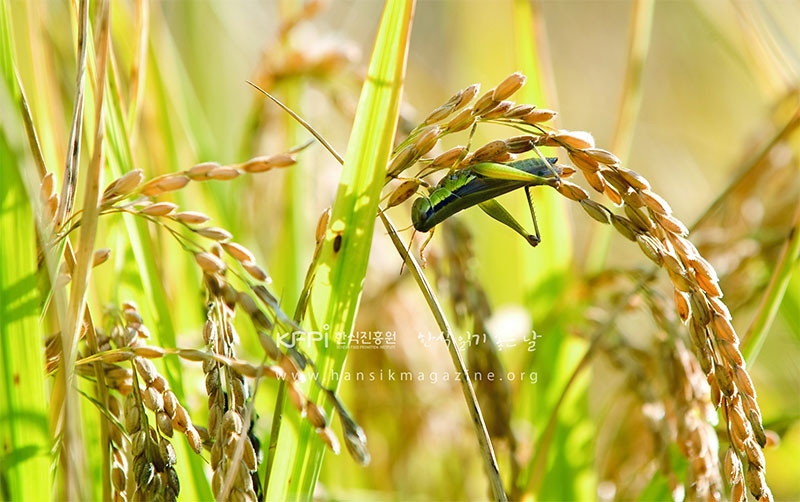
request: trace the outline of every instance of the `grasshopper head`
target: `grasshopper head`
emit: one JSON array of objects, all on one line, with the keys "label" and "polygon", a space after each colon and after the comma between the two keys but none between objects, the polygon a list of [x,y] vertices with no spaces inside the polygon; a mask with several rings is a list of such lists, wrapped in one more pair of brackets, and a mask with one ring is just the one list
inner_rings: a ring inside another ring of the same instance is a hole
[{"label": "grasshopper head", "polygon": [[422,232],[426,232],[431,229],[427,227],[427,222],[429,215],[433,209],[431,201],[426,197],[419,197],[414,202],[412,206],[411,215],[412,223],[415,229]]}]

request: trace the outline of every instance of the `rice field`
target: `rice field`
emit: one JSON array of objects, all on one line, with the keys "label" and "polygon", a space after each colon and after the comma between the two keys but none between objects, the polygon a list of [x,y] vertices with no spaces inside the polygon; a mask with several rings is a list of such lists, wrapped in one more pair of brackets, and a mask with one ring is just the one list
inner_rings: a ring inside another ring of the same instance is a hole
[{"label": "rice field", "polygon": [[800,6],[790,2],[547,2],[514,0],[490,2],[339,1],[211,2],[0,0],[0,231],[0,499],[5,500],[267,500],[572,501],[795,500],[800,498],[800,140]]}]

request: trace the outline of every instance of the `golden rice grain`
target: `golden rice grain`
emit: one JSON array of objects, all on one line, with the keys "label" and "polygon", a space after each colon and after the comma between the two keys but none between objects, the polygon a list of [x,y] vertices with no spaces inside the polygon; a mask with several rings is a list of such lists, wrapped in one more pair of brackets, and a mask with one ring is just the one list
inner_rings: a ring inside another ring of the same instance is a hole
[{"label": "golden rice grain", "polygon": [[222,273],[226,268],[224,262],[209,252],[199,252],[194,255],[196,263],[205,271],[209,273]]},{"label": "golden rice grain", "polygon": [[142,399],[145,406],[153,412],[157,412],[163,409],[163,398],[161,393],[151,386],[147,386],[142,393]]},{"label": "golden rice grain", "polygon": [[536,143],[536,136],[530,135],[521,135],[509,138],[505,141],[509,152],[514,153],[524,153],[533,149]]},{"label": "golden rice grain", "polygon": [[[736,393],[736,388],[733,382],[731,373],[729,369],[723,365],[714,365],[714,376],[723,394],[729,398],[734,396]],[[746,430],[743,425],[742,425],[736,437],[743,438],[749,435],[749,425]],[[743,419],[738,422],[741,424],[747,424]],[[732,423],[733,423],[733,413],[729,416]]]},{"label": "golden rice grain", "polygon": [[[622,196],[624,202],[632,207],[639,209],[645,207],[645,203],[644,200],[639,193],[635,190],[627,190]],[[652,214],[657,214],[656,212]]]},{"label": "golden rice grain", "polygon": [[241,262],[241,265],[250,276],[258,281],[262,282],[267,281],[269,277],[265,271],[259,266],[253,262]]},{"label": "golden rice grain", "polygon": [[742,476],[742,466],[739,458],[732,448],[728,448],[724,461],[724,466],[723,470],[727,482],[731,485],[735,484]]},{"label": "golden rice grain", "polygon": [[623,209],[626,215],[641,232],[649,232],[654,227],[654,223],[649,218],[646,213],[631,206],[623,203]]},{"label": "golden rice grain", "polygon": [[720,355],[725,357],[730,364],[735,368],[743,365],[744,361],[743,357],[736,345],[722,338],[717,338],[716,343]]},{"label": "golden rice grain", "polygon": [[765,491],[766,487],[766,483],[763,470],[752,464],[748,464],[745,477],[747,487],[751,493],[757,500],[761,498]]},{"label": "golden rice grain", "polygon": [[[734,368],[734,378],[741,392],[749,396],[756,397],[756,392],[752,380],[747,372],[742,365],[744,361],[740,361]],[[758,430],[758,427],[753,428]]]},{"label": "golden rice grain", "polygon": [[393,159],[388,167],[387,172],[390,176],[396,176],[409,167],[416,161],[417,153],[414,143],[403,148]]},{"label": "golden rice grain", "polygon": [[598,172],[603,176],[607,183],[611,185],[615,190],[621,194],[625,194],[630,190],[630,186],[626,180],[614,169],[603,168]]},{"label": "golden rice grain", "polygon": [[650,190],[650,184],[648,180],[641,175],[635,171],[622,167],[617,167],[617,170],[622,177],[631,186],[638,190]]},{"label": "golden rice grain", "polygon": [[245,261],[256,262],[255,258],[251,251],[242,245],[235,242],[222,242],[221,245],[222,247],[227,253],[238,261],[242,262]]},{"label": "golden rice grain", "polygon": [[637,241],[637,235],[640,233],[636,227],[631,221],[624,217],[613,214],[611,214],[611,223],[619,233],[628,239],[632,241]]},{"label": "golden rice grain", "polygon": [[589,184],[593,189],[599,193],[604,193],[605,191],[606,184],[602,177],[596,172],[584,171],[583,173],[585,178]]},{"label": "golden rice grain", "polygon": [[282,168],[291,166],[296,164],[296,159],[293,154],[285,153],[282,153],[273,155],[257,157],[249,160],[237,166],[248,173],[258,173],[267,171],[276,168]]},{"label": "golden rice grain", "polygon": [[316,428],[322,428],[326,427],[327,423],[327,417],[323,409],[310,400],[307,400],[306,404],[306,408],[307,416],[309,423]]},{"label": "golden rice grain", "polygon": [[687,294],[674,288],[674,299],[676,307],[676,310],[682,322],[686,323],[690,317],[691,311]]},{"label": "golden rice grain", "polygon": [[526,76],[519,72],[514,72],[505,78],[494,90],[491,98],[496,101],[501,101],[506,99],[512,95],[524,85],[526,81]]},{"label": "golden rice grain", "polygon": [[[155,346],[143,346],[141,347],[136,347],[132,349],[133,354],[146,358],[150,359],[163,357],[166,353],[166,352],[163,348]],[[157,381],[163,382],[163,377],[157,373],[153,379],[150,383],[154,383]]]},{"label": "golden rice grain", "polygon": [[202,453],[203,447],[202,441],[198,432],[196,428],[190,425],[186,429],[185,434],[188,443],[191,448],[195,453],[199,455]]},{"label": "golden rice grain", "polygon": [[207,178],[215,180],[229,180],[237,178],[241,175],[241,171],[233,167],[227,166],[221,166],[213,169],[207,173]]},{"label": "golden rice grain", "polygon": [[667,202],[659,195],[649,190],[645,189],[640,191],[648,207],[659,214],[666,215],[670,215],[672,212],[671,208]]},{"label": "golden rice grain", "polygon": [[185,211],[183,212],[174,213],[170,216],[174,219],[180,222],[187,224],[191,224],[195,225],[202,224],[210,220],[210,217],[200,212],[192,211]]},{"label": "golden rice grain", "polygon": [[472,108],[472,112],[473,116],[478,117],[485,113],[494,107],[498,101],[494,100],[494,89],[491,89],[483,94],[475,103]]},{"label": "golden rice grain", "polygon": [[328,427],[324,428],[319,428],[315,431],[326,445],[334,454],[338,455],[340,451],[340,445],[338,440],[332,430]]},{"label": "golden rice grain", "polygon": [[607,183],[606,182],[602,192],[609,198],[614,205],[619,206],[622,204],[622,197],[620,193],[615,190],[612,186]]},{"label": "golden rice grain", "polygon": [[594,139],[592,135],[585,131],[560,131],[553,135],[553,138],[559,142],[576,149],[585,149],[594,147]]},{"label": "golden rice grain", "polygon": [[666,215],[654,212],[659,223],[662,226],[669,231],[675,234],[682,236],[688,235],[688,230],[683,223],[672,215]]},{"label": "golden rice grain", "polygon": [[160,202],[148,206],[140,210],[139,209],[139,213],[151,216],[166,216],[172,213],[177,209],[178,205],[168,202]]},{"label": "golden rice grain", "polygon": [[589,199],[584,199],[580,201],[580,203],[582,208],[594,219],[600,222],[605,224],[609,223],[609,211],[602,206],[598,203]]},{"label": "golden rice grain", "polygon": [[508,119],[519,119],[524,117],[531,113],[536,107],[534,105],[522,104],[517,104],[510,109],[505,113],[504,117]]},{"label": "golden rice grain", "polygon": [[446,104],[434,110],[422,123],[424,125],[428,125],[436,123],[446,118],[451,115],[455,107],[454,104]]},{"label": "golden rice grain", "polygon": [[649,235],[643,233],[637,235],[636,239],[639,246],[643,253],[657,265],[660,266],[663,264],[663,248],[656,239]]},{"label": "golden rice grain", "polygon": [[466,146],[457,146],[450,149],[434,158],[430,165],[431,168],[440,168],[450,166],[456,163],[466,153]]},{"label": "golden rice grain", "polygon": [[437,143],[442,130],[437,126],[430,126],[422,131],[416,139],[413,145],[415,153],[415,157],[420,157],[424,155],[434,148]]},{"label": "golden rice grain", "polygon": [[110,258],[111,250],[107,248],[96,249],[93,254],[92,267],[95,267],[105,262]]},{"label": "golden rice grain", "polygon": [[415,194],[420,186],[418,180],[406,180],[397,187],[391,194],[386,205],[387,209],[398,205],[404,202]]},{"label": "golden rice grain", "polygon": [[549,121],[553,119],[557,115],[556,111],[545,109],[540,109],[538,108],[531,111],[521,119],[525,122],[529,124],[536,124]]},{"label": "golden rice grain", "polygon": [[731,492],[731,502],[746,502],[745,485],[744,477],[743,476],[737,480],[735,484],[732,485]]},{"label": "golden rice grain", "polygon": [[460,93],[460,97],[458,102],[456,105],[455,110],[459,109],[466,105],[474,99],[480,91],[480,84],[472,84],[466,88]]},{"label": "golden rice grain", "polygon": [[189,183],[190,179],[189,177],[182,175],[164,175],[153,179],[141,187],[141,193],[144,195],[153,197],[166,192],[178,190],[184,187]]},{"label": "golden rice grain", "polygon": [[450,120],[444,128],[447,133],[455,133],[466,129],[472,126],[476,120],[473,108],[470,107],[463,110],[452,118]]},{"label": "golden rice grain", "polygon": [[711,313],[705,295],[701,292],[694,290],[690,291],[690,302],[693,315],[701,324],[708,325],[711,320]]},{"label": "golden rice grain", "polygon": [[498,156],[507,152],[508,152],[508,144],[503,140],[494,140],[482,146],[474,152],[471,158],[471,163],[478,163],[493,160]]},{"label": "golden rice grain", "polygon": [[585,190],[579,186],[568,181],[562,180],[560,184],[557,189],[560,193],[570,199],[577,201],[581,201],[589,198],[589,194]]},{"label": "golden rice grain", "polygon": [[496,104],[490,109],[482,114],[482,119],[486,120],[490,120],[502,117],[506,115],[506,113],[510,111],[514,104],[514,101],[501,101]]},{"label": "golden rice grain", "polygon": [[219,163],[213,162],[203,162],[205,163],[200,163],[193,166],[188,170],[186,171],[186,175],[193,180],[203,180],[208,179],[207,177],[208,173],[221,166]]},{"label": "golden rice grain", "polygon": [[596,161],[608,165],[617,165],[621,163],[620,159],[616,157],[613,153],[602,149],[594,148],[587,148],[582,151]]},{"label": "golden rice grain", "polygon": [[104,191],[101,200],[101,204],[113,199],[126,196],[132,192],[142,183],[144,176],[141,169],[135,169],[126,173],[109,184]]},{"label": "golden rice grain", "polygon": [[206,227],[204,228],[200,228],[193,230],[198,234],[202,236],[216,241],[223,242],[230,240],[232,238],[232,234],[226,230],[222,228],[216,227]]}]

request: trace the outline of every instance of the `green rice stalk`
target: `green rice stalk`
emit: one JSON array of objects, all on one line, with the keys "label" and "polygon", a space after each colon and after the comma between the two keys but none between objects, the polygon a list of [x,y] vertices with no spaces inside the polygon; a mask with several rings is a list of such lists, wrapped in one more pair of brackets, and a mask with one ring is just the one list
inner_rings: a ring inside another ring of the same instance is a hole
[{"label": "green rice stalk", "polygon": [[444,315],[440,305],[416,260],[410,255],[392,223],[384,213],[380,211],[379,215],[396,248],[403,258],[404,262],[408,267],[421,290],[442,332],[447,347],[460,378],[459,379],[470,413],[487,473],[492,494],[494,500],[503,501],[507,500],[492,444],[470,377],[450,327]]}]

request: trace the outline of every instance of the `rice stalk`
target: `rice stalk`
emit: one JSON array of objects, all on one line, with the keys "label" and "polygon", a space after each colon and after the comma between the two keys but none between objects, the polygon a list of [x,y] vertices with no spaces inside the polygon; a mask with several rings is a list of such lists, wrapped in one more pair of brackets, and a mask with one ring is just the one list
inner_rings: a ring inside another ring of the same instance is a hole
[{"label": "rice stalk", "polygon": [[441,330],[455,368],[461,376],[459,380],[469,410],[489,481],[492,499],[502,501],[507,500],[507,495],[503,486],[492,443],[485,425],[485,421],[467,370],[448,322],[444,315],[437,299],[415,259],[406,251],[406,247],[393,225],[382,210],[378,214],[396,248],[420,288],[437,323]]},{"label": "rice stalk", "polygon": [[[88,7],[88,0],[81,0],[78,7],[78,61],[73,116],[68,145],[67,156],[58,211],[56,215],[56,221],[60,223],[71,213],[78,179],[77,171],[80,159],[80,151],[82,135],[84,104],[84,87],[88,46],[87,38],[89,34]],[[104,86],[104,75],[96,81]]]},{"label": "rice stalk", "polygon": [[[81,480],[84,476],[84,456],[81,448],[77,446],[80,437],[79,426],[80,417],[73,388],[73,371],[80,331],[80,322],[85,305],[97,227],[98,210],[97,205],[103,155],[103,107],[102,92],[105,87],[105,72],[109,35],[109,4],[105,1],[100,7],[99,38],[100,44],[97,55],[97,77],[96,87],[99,91],[95,101],[95,114],[94,151],[87,170],[83,212],[83,225],[80,237],[76,262],[66,315],[66,321],[62,331],[62,345],[65,356],[62,360],[62,369],[59,373],[64,380],[65,391],[63,406],[63,423],[61,449],[65,494],[80,499],[85,497]],[[74,186],[77,182],[76,177],[65,174],[64,193],[61,199],[63,204],[56,219],[63,219],[71,208]]]}]

